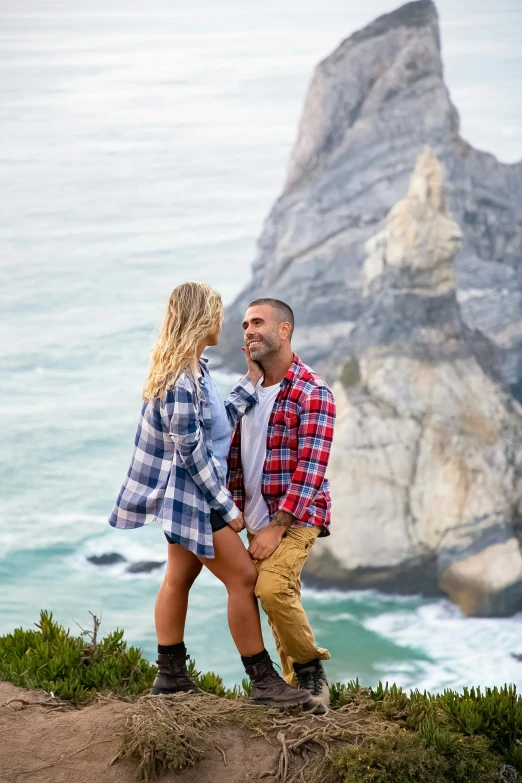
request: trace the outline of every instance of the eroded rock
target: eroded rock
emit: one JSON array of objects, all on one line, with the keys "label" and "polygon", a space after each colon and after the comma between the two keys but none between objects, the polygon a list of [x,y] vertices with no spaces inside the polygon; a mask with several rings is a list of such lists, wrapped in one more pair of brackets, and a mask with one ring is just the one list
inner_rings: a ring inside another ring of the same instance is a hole
[{"label": "eroded rock", "polygon": [[[444,203],[441,168],[433,152],[427,148],[419,157],[406,195],[390,212],[385,229],[367,243],[366,309],[353,328],[353,341],[358,348],[360,384],[346,383],[344,366],[334,386],[338,416],[329,474],[332,485],[333,511],[332,536],[316,548],[320,554],[310,562],[309,573],[317,583],[393,589],[432,593],[441,589],[469,615],[508,614],[522,608],[522,563],[518,526],[522,505],[522,408],[505,389],[493,366],[483,364],[484,346],[477,348],[477,338],[464,323],[457,297],[454,264],[462,233]],[[324,566],[329,559],[330,582]],[[493,357],[496,349],[489,345]]]}]

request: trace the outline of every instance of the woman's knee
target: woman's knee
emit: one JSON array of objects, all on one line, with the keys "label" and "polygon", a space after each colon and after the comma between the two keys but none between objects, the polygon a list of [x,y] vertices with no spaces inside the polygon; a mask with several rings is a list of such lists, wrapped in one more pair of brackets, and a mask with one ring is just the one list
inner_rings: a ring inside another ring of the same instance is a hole
[{"label": "woman's knee", "polygon": [[164,578],[164,585],[170,590],[178,592],[189,591],[200,572],[201,568],[179,569],[177,568],[167,567]]},{"label": "woman's knee", "polygon": [[252,568],[246,568],[233,574],[233,578],[224,583],[229,593],[239,591],[254,594],[258,575],[255,567],[252,563]]}]

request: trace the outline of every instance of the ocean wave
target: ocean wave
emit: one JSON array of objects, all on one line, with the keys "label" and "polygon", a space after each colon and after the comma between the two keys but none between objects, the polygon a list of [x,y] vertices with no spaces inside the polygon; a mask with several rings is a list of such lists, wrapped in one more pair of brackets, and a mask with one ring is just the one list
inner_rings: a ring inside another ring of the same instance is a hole
[{"label": "ocean wave", "polygon": [[[416,606],[424,598],[420,595],[405,595],[393,593],[383,593],[375,589],[361,590],[342,590],[337,588],[327,589],[320,589],[307,586],[305,581],[303,588],[303,595],[312,601],[320,603],[338,603],[348,601],[359,604],[380,606],[384,604],[396,605],[401,604]],[[303,579],[306,580],[306,574]]]},{"label": "ocean wave", "polygon": [[107,523],[107,516],[82,513],[77,513],[58,513],[54,514],[42,513],[23,514],[0,528],[0,559],[4,559],[13,552],[38,549],[43,550],[62,544],[79,544],[85,537],[85,525],[100,528]]},{"label": "ocean wave", "polygon": [[362,620],[362,626],[406,649],[423,653],[430,659],[426,662],[418,661],[411,671],[406,667],[411,666],[408,661],[404,664],[381,662],[381,669],[390,673],[390,677],[412,687],[436,692],[448,687],[459,689],[474,685],[493,686],[511,682],[522,688],[522,665],[512,654],[522,652],[522,613],[509,618],[471,618],[466,616],[455,606],[445,600],[422,604],[411,612],[403,611],[384,613]]}]

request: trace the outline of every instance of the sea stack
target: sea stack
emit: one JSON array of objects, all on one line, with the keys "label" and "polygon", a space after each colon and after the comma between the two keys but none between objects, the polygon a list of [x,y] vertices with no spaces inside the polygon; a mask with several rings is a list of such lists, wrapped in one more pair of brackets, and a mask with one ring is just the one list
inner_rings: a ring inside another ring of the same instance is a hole
[{"label": "sea stack", "polygon": [[248,302],[259,296],[275,296],[289,302],[296,312],[295,350],[331,382],[347,355],[354,354],[353,328],[369,303],[363,296],[365,242],[383,227],[387,213],[404,194],[418,155],[428,144],[442,165],[447,203],[462,232],[462,249],[455,262],[457,297],[465,324],[487,336],[499,349],[500,370],[505,383],[522,400],[522,163],[507,165],[498,162],[492,155],[474,149],[459,135],[459,118],[444,82],[437,11],[432,0],[421,0],[404,5],[353,34],[317,67],[311,81],[284,188],[266,220],[253,266],[252,280],[228,309],[220,347],[222,364],[235,371],[242,371],[240,324]]}]

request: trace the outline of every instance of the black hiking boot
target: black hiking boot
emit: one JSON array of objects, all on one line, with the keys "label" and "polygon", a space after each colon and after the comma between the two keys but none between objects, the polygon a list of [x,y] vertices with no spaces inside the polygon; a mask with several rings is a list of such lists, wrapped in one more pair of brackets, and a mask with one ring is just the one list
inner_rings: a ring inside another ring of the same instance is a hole
[{"label": "black hiking boot", "polygon": [[183,692],[190,692],[200,694],[204,693],[189,676],[186,665],[186,662],[189,658],[185,651],[174,655],[162,654],[158,654],[157,665],[158,663],[158,672],[151,690],[151,695],[166,695]]},{"label": "black hiking boot", "polygon": [[316,714],[322,714],[326,713],[330,700],[328,681],[321,662],[319,659],[315,659],[305,664],[294,663],[294,669],[298,683],[299,688],[306,689],[312,694],[312,700],[303,707],[305,709]]},{"label": "black hiking boot", "polygon": [[252,700],[256,704],[281,708],[304,704],[310,701],[312,697],[308,690],[297,690],[288,685],[275,669],[268,654],[264,659],[256,664],[244,667],[252,683]]}]

